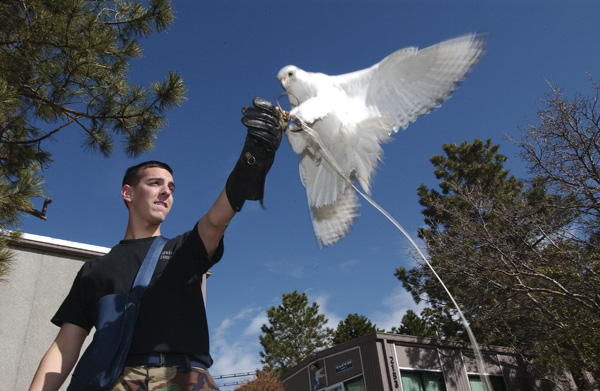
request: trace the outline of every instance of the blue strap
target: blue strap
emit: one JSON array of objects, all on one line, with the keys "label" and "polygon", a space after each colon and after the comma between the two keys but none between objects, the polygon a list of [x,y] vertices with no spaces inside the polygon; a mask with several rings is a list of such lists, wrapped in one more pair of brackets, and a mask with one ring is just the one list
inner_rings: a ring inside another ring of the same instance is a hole
[{"label": "blue strap", "polygon": [[168,239],[161,235],[156,237],[148,251],[144,260],[142,263],[134,281],[131,291],[133,295],[132,300],[134,302],[138,301],[141,297],[150,281],[155,269],[158,259],[167,240]]}]

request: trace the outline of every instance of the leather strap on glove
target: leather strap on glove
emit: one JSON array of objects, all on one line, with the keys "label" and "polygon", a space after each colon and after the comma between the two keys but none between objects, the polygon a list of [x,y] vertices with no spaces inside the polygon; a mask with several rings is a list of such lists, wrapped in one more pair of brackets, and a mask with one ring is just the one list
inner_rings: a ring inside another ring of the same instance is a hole
[{"label": "leather strap on glove", "polygon": [[282,135],[282,129],[277,112],[273,105],[258,97],[253,99],[253,107],[246,106],[242,110],[243,115],[242,122],[248,129],[244,147],[238,160],[226,183],[226,194],[233,209],[238,213],[246,200],[258,200],[262,203],[266,176],[272,165],[275,157],[275,153],[281,143]]}]

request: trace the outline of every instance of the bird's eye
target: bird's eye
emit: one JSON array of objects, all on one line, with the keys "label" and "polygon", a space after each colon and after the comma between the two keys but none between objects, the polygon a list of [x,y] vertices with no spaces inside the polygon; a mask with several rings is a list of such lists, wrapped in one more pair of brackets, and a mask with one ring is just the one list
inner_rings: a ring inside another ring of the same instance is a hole
[{"label": "bird's eye", "polygon": [[294,72],[293,71],[289,71],[288,73],[288,77],[289,75],[290,77],[294,75]]}]

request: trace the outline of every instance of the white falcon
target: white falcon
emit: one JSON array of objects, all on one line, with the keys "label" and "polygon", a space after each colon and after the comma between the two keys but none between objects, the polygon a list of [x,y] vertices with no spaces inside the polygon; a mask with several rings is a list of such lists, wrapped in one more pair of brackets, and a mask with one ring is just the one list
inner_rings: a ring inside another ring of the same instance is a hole
[{"label": "white falcon", "polygon": [[474,33],[439,43],[421,50],[415,47],[408,47],[395,52],[369,68],[336,76],[307,72],[291,64],[280,70],[277,77],[288,94],[291,107],[287,136],[293,151],[300,155],[300,176],[305,187],[314,230],[319,246],[325,246],[335,243],[348,233],[358,213],[358,198],[355,191],[347,181],[341,178],[325,160],[320,148],[306,132],[300,131],[299,120],[303,121],[319,135],[324,146],[334,158],[346,177],[353,181],[358,181],[365,192],[370,194],[370,181],[382,154],[380,143],[390,141],[391,135],[400,129],[404,129],[419,116],[429,113],[449,97],[469,71],[483,55],[485,40],[483,36]]}]

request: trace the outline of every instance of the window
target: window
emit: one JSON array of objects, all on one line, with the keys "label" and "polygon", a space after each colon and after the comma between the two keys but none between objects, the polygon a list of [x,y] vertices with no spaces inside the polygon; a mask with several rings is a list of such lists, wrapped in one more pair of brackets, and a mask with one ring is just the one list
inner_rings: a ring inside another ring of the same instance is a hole
[{"label": "window", "polygon": [[344,383],[344,390],[347,391],[364,391],[365,389],[364,381],[362,376],[358,378]]},{"label": "window", "polygon": [[[506,387],[502,376],[487,376],[489,379],[493,389],[493,391],[506,391]],[[469,380],[471,391],[485,391],[485,389],[481,379],[479,375],[469,375]]]},{"label": "window", "polygon": [[409,371],[402,371],[400,372],[403,391],[445,391],[446,389],[442,372]]},{"label": "window", "polygon": [[342,384],[338,384],[334,386],[331,388],[327,389],[327,391],[364,391],[365,389],[364,381],[362,376],[358,377],[348,381],[347,381]]}]

